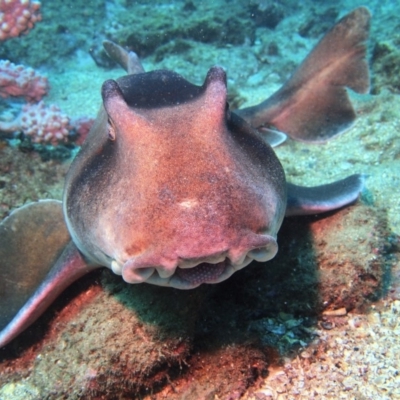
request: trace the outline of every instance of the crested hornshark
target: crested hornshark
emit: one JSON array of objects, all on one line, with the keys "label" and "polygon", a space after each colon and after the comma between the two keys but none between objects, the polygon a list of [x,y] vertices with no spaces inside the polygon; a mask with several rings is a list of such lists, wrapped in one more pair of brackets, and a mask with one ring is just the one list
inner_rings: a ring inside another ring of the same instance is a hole
[{"label": "crested hornshark", "polygon": [[204,283],[222,282],[254,260],[263,262],[272,259],[277,252],[277,233],[285,216],[323,213],[356,201],[363,186],[363,177],[357,174],[326,185],[308,188],[287,183],[283,169],[271,146],[281,139],[281,131],[298,141],[323,142],[349,128],[355,120],[355,114],[347,93],[347,87],[361,94],[369,90],[369,71],[365,58],[370,19],[370,12],[362,6],[343,17],[321,40],[281,89],[259,105],[231,112],[227,103],[226,74],[221,67],[211,67],[202,86],[192,84],[176,73],[166,70],[145,72],[137,56],[110,42],[104,43],[107,53],[125,68],[128,74],[116,80],[107,80],[102,87],[103,104],[89,134],[66,177],[63,201],[47,200],[30,203],[12,212],[0,225],[0,347],[4,346],[35,321],[55,298],[70,284],[93,269],[106,266],[129,283],[148,283],[182,289],[192,289]]}]

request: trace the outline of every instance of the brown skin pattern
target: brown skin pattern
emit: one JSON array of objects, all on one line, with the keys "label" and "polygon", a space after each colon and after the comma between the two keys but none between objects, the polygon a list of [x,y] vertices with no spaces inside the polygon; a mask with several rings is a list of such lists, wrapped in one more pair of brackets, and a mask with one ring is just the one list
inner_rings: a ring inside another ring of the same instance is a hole
[{"label": "brown skin pattern", "polygon": [[[268,244],[262,233],[275,237],[284,215],[286,197],[284,172],[273,151],[242,121],[226,109],[226,86],[224,73],[217,68],[210,70],[201,94],[191,102],[174,106],[147,109],[129,107],[115,83],[113,90],[103,86],[104,106],[108,116],[108,132],[96,132],[102,144],[93,159],[93,144],[84,146],[77,162],[73,164],[67,178],[65,195],[66,213],[72,235],[81,251],[97,264],[110,266],[110,260],[116,260],[122,265],[132,259],[134,268],[159,267],[172,270],[180,260],[194,260],[225,253],[234,263],[253,248],[263,247]],[[123,278],[129,281],[129,271],[123,271]]]}]

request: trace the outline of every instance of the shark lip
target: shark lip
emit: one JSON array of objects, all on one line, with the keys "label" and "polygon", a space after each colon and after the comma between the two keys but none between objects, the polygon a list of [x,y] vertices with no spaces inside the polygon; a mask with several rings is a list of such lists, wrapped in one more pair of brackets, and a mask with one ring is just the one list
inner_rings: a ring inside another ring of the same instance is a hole
[{"label": "shark lip", "polygon": [[245,251],[234,249],[228,251],[224,250],[219,253],[202,258],[189,258],[171,259],[164,257],[164,263],[160,263],[160,257],[133,257],[129,259],[125,263],[121,263],[116,260],[112,261],[110,267],[114,273],[121,275],[126,282],[133,284],[144,283],[144,282],[161,286],[173,287],[179,289],[192,289],[203,284],[215,284],[223,281],[227,279],[233,274],[250,264],[254,260],[260,262],[264,262],[269,260],[274,257],[278,249],[276,239],[272,236],[265,234],[260,238],[263,240],[253,241]]},{"label": "shark lip", "polygon": [[228,261],[225,259],[224,261],[214,264],[204,262],[194,267],[190,268],[177,268],[175,273],[177,277],[194,285],[198,285],[204,283],[212,283],[216,282],[223,273],[228,265]]}]

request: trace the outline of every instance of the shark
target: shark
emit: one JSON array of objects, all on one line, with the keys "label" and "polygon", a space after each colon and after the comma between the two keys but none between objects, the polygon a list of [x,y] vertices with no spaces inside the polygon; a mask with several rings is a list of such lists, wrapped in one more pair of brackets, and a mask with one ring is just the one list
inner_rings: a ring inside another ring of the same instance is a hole
[{"label": "shark", "polygon": [[283,168],[272,147],[288,137],[295,140],[319,143],[330,139],[350,128],[357,118],[347,90],[365,94],[369,89],[369,72],[366,57],[366,44],[371,16],[367,8],[360,7],[341,18],[326,34],[280,89],[259,105],[231,111],[227,101],[227,79],[225,70],[218,66],[211,67],[202,85],[195,85],[171,70],[145,71],[137,55],[112,42],[103,43],[107,53],[125,69],[127,74],[115,80],[107,80],[101,85],[102,105],[91,130],[67,173],[62,201],[47,199],[27,204],[15,210],[0,223],[0,347],[4,347],[35,321],[67,286],[94,269],[107,267],[129,284],[145,283],[181,289],[192,289],[204,284],[218,284],[254,261],[266,262],[278,253],[277,235],[284,217],[322,213],[343,207],[356,201],[363,187],[363,175],[352,175],[337,181],[314,187],[303,187],[287,182]]}]

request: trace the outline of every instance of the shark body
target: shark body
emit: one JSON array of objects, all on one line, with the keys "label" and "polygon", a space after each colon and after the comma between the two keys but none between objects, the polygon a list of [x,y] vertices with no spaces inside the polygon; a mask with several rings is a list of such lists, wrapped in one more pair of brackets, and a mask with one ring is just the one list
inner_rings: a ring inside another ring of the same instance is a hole
[{"label": "shark body", "polygon": [[308,188],[287,183],[283,168],[271,146],[282,139],[281,131],[297,140],[319,142],[329,139],[349,128],[355,120],[355,114],[347,94],[347,88],[364,93],[369,88],[369,74],[365,57],[370,15],[367,9],[361,7],[342,18],[326,35],[280,90],[260,105],[232,112],[227,104],[226,72],[218,66],[210,69],[202,86],[194,85],[176,73],[164,69],[145,73],[137,56],[110,42],[104,43],[108,53],[124,67],[129,74],[116,80],[107,80],[102,87],[103,102],[96,121],[66,177],[63,201],[49,200],[28,204],[16,210],[0,224],[0,290],[0,347],[4,346],[35,321],[65,288],[87,272],[100,267],[109,268],[129,283],[146,283],[183,289],[191,289],[205,283],[213,284],[223,281],[253,261],[268,261],[278,252],[277,234],[285,216],[321,213],[339,208],[355,201],[362,189],[362,176],[354,175],[330,184]]}]

